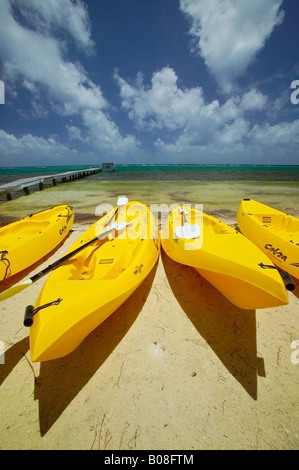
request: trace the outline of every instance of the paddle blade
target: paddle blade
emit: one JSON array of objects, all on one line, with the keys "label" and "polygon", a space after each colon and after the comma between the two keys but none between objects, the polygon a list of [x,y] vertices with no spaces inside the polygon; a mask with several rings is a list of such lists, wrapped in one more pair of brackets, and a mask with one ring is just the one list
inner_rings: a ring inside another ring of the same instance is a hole
[{"label": "paddle blade", "polygon": [[127,205],[128,201],[129,201],[127,197],[126,196],[122,196],[118,198],[117,205],[119,207],[126,205]]},{"label": "paddle blade", "polygon": [[7,299],[13,296],[22,291],[31,285],[33,281],[30,279],[26,280],[21,283],[13,286],[6,290],[1,293],[0,294],[0,301],[6,300]]},{"label": "paddle blade", "polygon": [[179,212],[182,214],[187,215],[188,213],[188,212],[179,206],[178,205]]},{"label": "paddle blade", "polygon": [[111,226],[112,231],[113,229],[118,231],[122,230],[130,224],[126,222],[114,222]]},{"label": "paddle blade", "polygon": [[111,233],[114,231],[118,231],[122,230],[130,224],[126,222],[114,222],[111,226],[107,225],[98,236],[97,238],[103,238],[103,235]]},{"label": "paddle blade", "polygon": [[200,228],[198,224],[191,225],[187,224],[184,224],[186,225],[176,227],[175,233],[178,238],[187,239],[191,239],[199,237],[200,233]]}]

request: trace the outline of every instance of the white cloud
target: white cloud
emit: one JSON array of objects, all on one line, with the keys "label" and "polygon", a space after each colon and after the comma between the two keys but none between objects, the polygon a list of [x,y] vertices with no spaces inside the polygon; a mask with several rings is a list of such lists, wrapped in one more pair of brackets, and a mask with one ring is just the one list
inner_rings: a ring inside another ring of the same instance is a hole
[{"label": "white cloud", "polygon": [[255,89],[251,89],[249,92],[245,93],[241,100],[240,107],[243,111],[261,111],[265,109],[267,102],[267,97],[260,92]]},{"label": "white cloud", "polygon": [[46,139],[42,137],[38,137],[28,134],[18,138],[11,134],[6,133],[4,130],[0,130],[0,153],[3,160],[8,164],[20,164],[29,165],[40,164],[42,156],[44,164],[60,164],[62,160],[64,161],[68,160],[73,163],[78,158],[79,154],[75,149],[71,149],[64,145],[58,142],[52,137]]},{"label": "white cloud", "polygon": [[239,119],[234,120],[231,124],[227,124],[220,130],[218,130],[217,140],[219,144],[230,145],[235,145],[240,143],[248,133],[250,125],[244,118],[240,117]]},{"label": "white cloud", "polygon": [[254,111],[259,112],[265,109],[267,102],[267,97],[257,90],[253,89],[241,96],[236,95],[230,98],[221,105],[217,99],[207,104],[204,98],[202,88],[198,87],[189,89],[180,89],[177,83],[178,79],[174,71],[170,67],[166,67],[152,75],[151,87],[145,87],[139,73],[135,86],[130,85],[116,73],[115,77],[120,87],[120,95],[122,99],[122,107],[127,111],[137,128],[149,130],[157,129],[162,130],[179,131],[184,133],[184,139],[189,138],[199,144],[212,141],[231,142],[234,136],[234,141],[240,140],[249,126],[244,117],[249,112]]},{"label": "white cloud", "polygon": [[164,128],[173,129],[178,129],[184,127],[186,123],[199,113],[203,105],[202,90],[200,87],[187,90],[181,90],[177,85],[178,78],[171,67],[165,67],[152,75],[151,88],[146,88],[143,83],[142,75],[138,74],[135,87],[130,85],[116,73],[114,75],[117,82],[120,87],[120,95],[122,99],[122,107],[127,111],[129,116],[134,122],[137,127],[141,129],[160,129]]},{"label": "white cloud", "polygon": [[[56,162],[68,160],[73,163],[79,156],[78,151],[70,147],[75,142],[81,149],[88,148],[103,156],[118,159],[129,156],[130,161],[140,161],[144,155],[140,141],[132,134],[124,135],[108,113],[109,105],[102,93],[100,86],[93,82],[79,61],[68,57],[69,47],[75,43],[81,52],[90,53],[94,46],[87,9],[81,0],[0,0],[0,51],[7,82],[8,97],[13,100],[12,93],[20,97],[19,88],[23,87],[32,97],[30,110],[18,109],[21,115],[49,118],[50,112],[65,116],[77,115],[76,126],[71,123],[63,128],[68,130],[70,146],[59,143],[56,137],[39,137],[28,134],[20,137],[0,131],[0,156],[26,165],[26,155],[30,156],[30,165],[42,158],[49,163],[56,157]],[[256,88],[207,102],[202,87],[186,88],[180,86],[178,77],[172,67],[165,67],[153,73],[150,84],[146,84],[142,72],[137,75],[135,83],[129,83],[115,71],[114,78],[119,85],[122,107],[139,131],[147,131],[161,157],[175,159],[177,155],[183,162],[193,157],[196,162],[204,153],[208,161],[214,157],[218,160],[238,154],[240,159],[251,152],[257,156],[264,147],[274,148],[293,147],[298,144],[299,121],[272,125],[261,122],[275,105]],[[237,77],[245,71],[283,16],[279,11],[282,0],[253,0],[249,2],[233,0],[180,0],[181,11],[190,17],[192,22],[191,33],[194,39],[194,48],[202,56],[224,92],[230,92]],[[254,125],[253,121],[257,116],[259,124]],[[95,154],[91,152],[90,156],[95,159]]]},{"label": "white cloud", "polygon": [[183,132],[173,141],[169,142],[160,138],[156,140],[155,145],[159,155],[165,158],[180,161],[184,159],[190,162],[197,162],[207,163],[211,162],[236,163],[244,162],[254,164],[266,163],[285,164],[298,164],[299,126],[299,119],[292,123],[284,122],[274,125],[267,123],[260,125],[255,125],[251,128],[250,122],[243,118],[239,118],[231,123],[224,126],[218,129],[214,129],[211,139],[204,140],[194,129],[192,133],[189,129]]},{"label": "white cloud", "polygon": [[191,19],[191,26],[190,33],[193,38],[193,50],[200,54],[224,93],[232,92],[234,82],[245,70],[262,48],[275,27],[283,21],[284,14],[279,10],[284,0],[252,0],[248,1],[232,0],[180,0],[180,10]]},{"label": "white cloud", "polygon": [[271,146],[281,145],[290,146],[295,146],[296,152],[296,157],[298,160],[297,153],[299,141],[299,119],[298,119],[291,123],[287,122],[283,122],[272,126],[267,123],[263,125],[254,125],[251,134],[252,141],[259,144]]},{"label": "white cloud", "polygon": [[81,128],[70,124],[65,126],[68,132],[70,139],[76,141],[86,144],[95,151],[99,151],[107,156],[113,157],[129,154],[136,154],[141,155],[142,151],[140,142],[133,135],[122,136],[118,127],[106,114],[99,110],[84,110],[82,114],[83,127]]},{"label": "white cloud", "polygon": [[[66,126],[70,138],[81,142],[82,146],[89,144],[91,149],[103,151],[107,155],[121,155],[127,152],[140,153],[140,144],[133,135],[122,136],[117,125],[102,111],[110,106],[103,95],[99,86],[92,82],[79,62],[74,63],[67,59],[67,45],[59,37],[57,30],[63,30],[87,50],[93,45],[90,35],[89,21],[86,8],[80,0],[73,1],[69,0],[27,0],[26,3],[20,0],[0,0],[0,53],[3,59],[6,81],[16,87],[21,85],[32,94],[32,98],[30,110],[19,109],[19,113],[24,116],[33,115],[40,118],[48,117],[49,107],[54,113],[64,116],[76,115],[82,118],[85,131],[72,125]],[[64,151],[66,159],[69,155],[77,155],[76,151],[55,141],[29,135],[19,138],[2,132],[1,139],[7,143],[7,150],[1,155],[19,155],[20,161],[29,149],[34,156],[39,153],[40,158],[47,159],[53,154],[60,155],[62,159]],[[13,14],[13,7],[23,16],[25,26],[16,20]]]},{"label": "white cloud", "polygon": [[59,41],[53,37],[45,35],[22,26],[13,18],[11,9],[8,0],[1,0],[0,5],[0,50],[7,79],[15,80],[19,76],[23,77],[23,83],[33,94],[37,85],[45,87],[44,95],[56,110],[65,115],[75,114],[86,108],[97,109],[108,106],[99,87],[90,80],[82,67],[69,61],[63,59],[63,54]]},{"label": "white cloud", "polygon": [[25,0],[11,0],[11,4],[18,7],[19,11],[21,11],[27,22],[34,29],[38,31],[42,34],[46,31],[49,33],[58,29],[66,31],[73,38],[76,43],[88,52],[93,49],[94,43],[91,38],[91,31],[87,8],[84,3],[80,0],[75,1],[71,0]]},{"label": "white cloud", "polygon": [[139,154],[141,153],[141,145],[139,141],[137,141],[135,137],[130,134],[123,138],[116,124],[101,111],[85,110],[83,113],[83,120],[84,124],[88,130],[86,139],[85,140],[94,148],[112,156],[126,155]]},{"label": "white cloud", "polygon": [[74,140],[79,140],[83,141],[84,139],[82,136],[82,134],[81,129],[75,126],[71,125],[66,125],[66,128],[68,132],[71,139]]},{"label": "white cloud", "polygon": [[204,157],[208,162],[212,159],[232,161],[234,157],[242,160],[246,154],[258,162],[263,158],[262,149],[267,146],[271,149],[287,145],[292,149],[299,141],[299,121],[274,125],[267,124],[253,125],[252,113],[262,121],[271,105],[267,97],[258,90],[253,88],[243,94],[233,95],[222,103],[217,100],[206,102],[202,88],[181,89],[178,85],[178,79],[174,71],[168,66],[153,74],[150,86],[145,86],[141,74],[138,75],[134,85],[128,83],[115,72],[115,78],[120,88],[120,94],[122,101],[122,106],[137,128],[162,134],[156,139],[155,146],[161,157],[179,161],[185,159],[197,161]]}]

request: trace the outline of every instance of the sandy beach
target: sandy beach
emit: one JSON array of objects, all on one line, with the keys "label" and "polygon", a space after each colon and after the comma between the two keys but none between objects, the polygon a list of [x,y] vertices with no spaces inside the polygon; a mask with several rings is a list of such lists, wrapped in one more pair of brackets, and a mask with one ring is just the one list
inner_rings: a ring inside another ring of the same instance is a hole
[{"label": "sandy beach", "polygon": [[[200,450],[299,450],[299,221],[299,118],[298,1],[268,0],[251,2],[227,0],[128,1],[56,0],[0,0],[0,295],[0,311],[0,450],[98,450],[98,464],[113,464],[104,455],[140,456],[139,464],[204,464]],[[194,461],[141,460],[148,453],[194,455]],[[67,205],[67,212],[59,212],[53,217],[43,211]],[[266,253],[247,243],[242,232]],[[154,217],[147,217],[140,204],[146,205]],[[134,460],[113,462],[137,467]],[[159,230],[165,241],[159,253]]]},{"label": "sandy beach", "polygon": [[[131,450],[266,449],[298,449],[299,442],[298,381],[299,364],[296,364],[296,349],[291,349],[292,342],[299,339],[298,308],[299,282],[294,292],[289,292],[289,304],[283,307],[251,311],[238,309],[231,304],[193,269],[176,263],[167,257],[162,249],[158,263],[146,280],[130,298],[111,316],[84,340],[78,349],[64,358],[43,363],[31,363],[27,328],[22,325],[25,306],[33,303],[46,278],[42,279],[19,294],[1,303],[1,317],[0,338],[6,350],[0,368],[1,387],[0,428],[0,446],[2,450],[34,449]],[[38,265],[24,273],[26,279],[63,255],[87,226],[75,223],[66,241]]]}]

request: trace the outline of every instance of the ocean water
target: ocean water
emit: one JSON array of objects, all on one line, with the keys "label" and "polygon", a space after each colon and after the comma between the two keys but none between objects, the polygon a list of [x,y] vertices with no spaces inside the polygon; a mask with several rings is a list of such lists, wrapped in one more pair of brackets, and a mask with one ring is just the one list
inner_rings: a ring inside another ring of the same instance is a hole
[{"label": "ocean water", "polygon": [[[26,197],[22,192],[13,194],[13,201],[7,201],[4,195],[0,199],[0,218],[6,222],[60,204],[68,204],[74,207],[77,222],[89,223],[94,221],[97,206],[104,204],[115,205],[118,196],[125,195],[131,200],[138,200],[148,205],[169,206],[173,204],[202,204],[204,211],[224,219],[235,219],[239,204],[243,197],[249,197],[299,217],[299,166],[257,166],[235,165],[116,165],[115,172],[104,172],[89,176],[82,179],[59,184],[55,188],[49,184],[43,191],[36,190]],[[18,179],[35,176],[40,176],[87,168],[89,165],[72,167],[36,167],[0,168],[0,185]]]}]

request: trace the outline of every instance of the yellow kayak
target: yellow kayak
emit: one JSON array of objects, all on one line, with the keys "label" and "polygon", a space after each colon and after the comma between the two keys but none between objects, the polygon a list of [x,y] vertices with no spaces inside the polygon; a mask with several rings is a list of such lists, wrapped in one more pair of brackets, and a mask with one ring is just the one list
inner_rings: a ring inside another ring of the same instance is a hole
[{"label": "yellow kayak", "polygon": [[296,278],[299,278],[299,219],[256,201],[249,199],[243,199],[240,204],[237,216],[238,225],[242,233],[265,253],[275,265],[284,270]]},{"label": "yellow kayak", "polygon": [[24,270],[40,260],[54,249],[67,235],[72,225],[74,218],[74,214],[71,208],[65,205],[60,205],[48,210],[43,211],[29,216],[0,228],[0,282]]},{"label": "yellow kayak", "polygon": [[213,285],[232,303],[240,308],[247,309],[255,309],[283,305],[288,303],[287,291],[280,275],[276,269],[263,269],[260,264],[270,264],[269,258],[251,242],[233,228],[215,218],[195,209],[185,207],[174,209],[170,214],[162,232],[162,246],[168,256],[177,262],[193,267],[207,280]]},{"label": "yellow kayak", "polygon": [[[33,324],[30,329],[30,345],[31,357],[33,361],[46,361],[64,356],[76,349],[83,339],[117,309],[137,288],[151,271],[157,261],[160,250],[160,244],[157,221],[147,206],[139,202],[130,202],[125,206],[111,211],[88,229],[74,244],[70,249],[69,253],[84,245],[88,245],[52,272],[45,283],[34,306]],[[115,228],[112,236],[109,231],[106,237],[88,244],[93,239],[103,235],[111,218]]]}]

